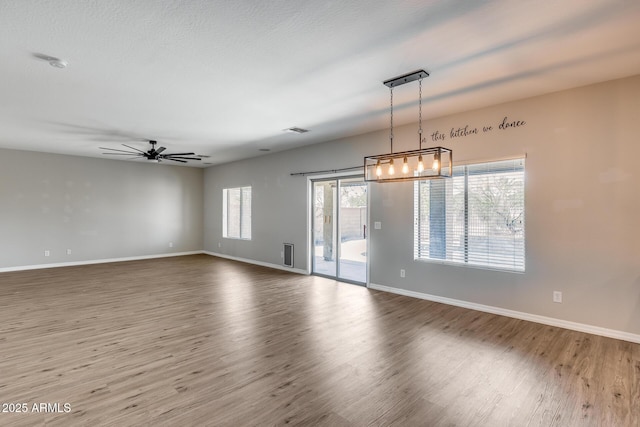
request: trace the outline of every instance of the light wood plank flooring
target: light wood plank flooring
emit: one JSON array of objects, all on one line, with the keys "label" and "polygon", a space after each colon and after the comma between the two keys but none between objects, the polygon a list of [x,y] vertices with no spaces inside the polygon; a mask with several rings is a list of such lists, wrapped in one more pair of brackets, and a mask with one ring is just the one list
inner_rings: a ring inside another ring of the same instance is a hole
[{"label": "light wood plank flooring", "polygon": [[[199,255],[182,257],[0,274],[0,403],[27,403],[28,413],[0,413],[0,425],[211,426],[323,425],[328,426],[640,426],[640,345],[376,291],[314,276],[310,277]],[[70,412],[33,413],[33,403],[70,404]]]}]

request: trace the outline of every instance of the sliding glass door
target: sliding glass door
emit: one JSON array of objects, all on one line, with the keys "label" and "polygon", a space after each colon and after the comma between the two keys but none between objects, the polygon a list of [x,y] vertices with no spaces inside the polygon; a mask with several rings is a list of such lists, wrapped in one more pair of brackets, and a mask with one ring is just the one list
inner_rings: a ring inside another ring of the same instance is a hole
[{"label": "sliding glass door", "polygon": [[366,284],[367,264],[366,242],[367,232],[367,186],[362,177],[342,178],[313,181],[313,236],[312,240],[313,266],[313,273],[359,284]]}]

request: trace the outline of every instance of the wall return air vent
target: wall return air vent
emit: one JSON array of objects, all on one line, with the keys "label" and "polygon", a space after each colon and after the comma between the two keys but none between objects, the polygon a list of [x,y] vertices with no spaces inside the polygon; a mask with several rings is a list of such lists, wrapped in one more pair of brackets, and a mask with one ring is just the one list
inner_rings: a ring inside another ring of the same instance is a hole
[{"label": "wall return air vent", "polygon": [[284,243],[283,246],[283,265],[287,267],[293,268],[294,264],[294,256],[293,258],[294,252],[294,245],[290,243]]}]

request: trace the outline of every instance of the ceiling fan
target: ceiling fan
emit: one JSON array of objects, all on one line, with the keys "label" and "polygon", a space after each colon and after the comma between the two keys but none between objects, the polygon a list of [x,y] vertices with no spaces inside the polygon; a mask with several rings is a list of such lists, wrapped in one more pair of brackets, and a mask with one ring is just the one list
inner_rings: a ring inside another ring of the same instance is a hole
[{"label": "ceiling fan", "polygon": [[109,150],[112,152],[106,152],[101,154],[108,155],[130,156],[129,158],[134,159],[143,158],[149,161],[159,163],[163,160],[169,160],[177,162],[185,163],[189,160],[195,160],[200,161],[202,156],[197,156],[194,152],[163,154],[166,149],[165,147],[160,147],[156,148],[157,141],[153,140],[148,140],[152,147],[147,151],[143,151],[123,143],[122,145],[134,151],[130,151],[103,147],[98,147],[103,150]]}]

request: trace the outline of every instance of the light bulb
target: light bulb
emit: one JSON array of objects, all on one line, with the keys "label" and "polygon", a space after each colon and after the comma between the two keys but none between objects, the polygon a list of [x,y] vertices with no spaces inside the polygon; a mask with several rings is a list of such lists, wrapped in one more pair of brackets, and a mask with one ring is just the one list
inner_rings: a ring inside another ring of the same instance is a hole
[{"label": "light bulb", "polygon": [[424,165],[422,157],[422,155],[419,155],[418,162],[418,169],[417,169],[419,173],[423,172],[424,170]]},{"label": "light bulb", "polygon": [[395,171],[393,161],[393,159],[390,159],[388,173],[390,175],[394,175]]},{"label": "light bulb", "polygon": [[382,174],[382,169],[381,164],[379,159],[376,166],[376,176],[380,177]]},{"label": "light bulb", "polygon": [[433,171],[439,171],[440,167],[440,153],[436,153],[434,156],[434,159],[432,167]]},{"label": "light bulb", "polygon": [[404,159],[402,169],[403,174],[407,174],[409,169],[408,164],[407,158],[405,155]]}]

